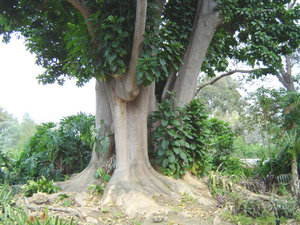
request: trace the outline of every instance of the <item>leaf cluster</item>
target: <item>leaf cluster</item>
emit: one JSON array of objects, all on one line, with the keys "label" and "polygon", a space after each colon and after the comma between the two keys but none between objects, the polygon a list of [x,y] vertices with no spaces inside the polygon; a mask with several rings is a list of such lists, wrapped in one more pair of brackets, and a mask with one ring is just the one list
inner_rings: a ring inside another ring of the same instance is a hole
[{"label": "leaf cluster", "polygon": [[222,72],[228,67],[228,59],[231,59],[246,63],[252,67],[261,68],[252,74],[253,77],[258,77],[269,73],[274,75],[278,73],[278,69],[282,66],[282,56],[289,55],[293,53],[299,46],[300,42],[300,27],[298,22],[300,18],[300,7],[298,3],[293,7],[289,9],[288,4],[292,4],[292,0],[278,1],[232,0],[222,0],[218,2],[218,9],[223,19],[223,24],[217,29],[207,53],[205,62],[203,63],[202,70],[210,76],[214,76],[216,71]]},{"label": "leaf cluster", "polygon": [[192,28],[197,5],[197,1],[191,0],[186,1],[174,0],[169,0],[163,8],[162,15],[158,15],[157,5],[151,2],[148,4],[147,15],[147,23],[143,43],[143,47],[137,68],[138,72],[137,75],[138,83],[145,86],[151,84],[154,80],[158,83],[167,79],[170,73],[177,72],[182,62],[184,53],[187,48]]},{"label": "leaf cluster", "polygon": [[56,193],[59,189],[60,191],[60,187],[56,186],[53,185],[53,180],[49,181],[43,176],[41,178],[36,181],[30,180],[28,180],[26,184],[22,186],[23,192],[24,190],[23,194],[27,197],[31,196],[35,193],[41,192],[49,194]]},{"label": "leaf cluster", "polygon": [[150,152],[150,158],[161,167],[163,173],[176,178],[182,177],[188,170],[198,177],[205,174],[213,165],[213,157],[220,157],[221,163],[223,159],[221,156],[232,153],[233,135],[228,125],[216,119],[208,119],[208,115],[203,105],[198,100],[194,100],[184,108],[174,107],[175,96],[172,100],[166,100],[158,105],[158,110],[153,113],[149,118],[149,122],[152,127],[151,137],[152,149]]}]

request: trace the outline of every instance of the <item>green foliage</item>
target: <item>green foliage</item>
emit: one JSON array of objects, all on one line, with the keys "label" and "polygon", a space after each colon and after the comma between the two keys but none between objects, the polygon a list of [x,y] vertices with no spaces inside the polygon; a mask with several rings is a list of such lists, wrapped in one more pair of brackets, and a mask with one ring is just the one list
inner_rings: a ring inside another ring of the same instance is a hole
[{"label": "green foliage", "polygon": [[[50,1],[44,2],[32,0],[21,0],[1,3],[0,28],[0,33],[4,34],[3,39],[7,42],[11,33],[16,30],[26,37],[28,48],[37,55],[37,62],[47,70],[39,78],[42,83],[52,83],[56,81],[62,85],[66,76],[77,78],[78,84],[82,85],[93,77],[107,79],[113,75],[126,75],[131,54],[133,40],[136,6],[136,1],[131,0],[121,1],[89,1],[82,5],[91,13],[88,18],[84,18],[78,10],[66,1]],[[292,53],[299,45],[299,26],[297,22],[300,16],[299,4],[288,10],[286,6],[290,1],[264,1],[263,5],[259,1],[245,0],[223,0],[218,2],[218,10],[223,18],[223,25],[218,27],[207,54],[202,70],[211,76],[216,71],[224,71],[228,65],[228,58],[236,59],[243,62],[247,62],[250,66],[264,65],[265,69],[258,70],[255,75],[270,73],[274,74],[281,65],[281,56]],[[165,80],[170,73],[178,71],[189,42],[197,9],[197,0],[171,0],[166,2],[161,17],[157,14],[157,7],[153,1],[148,1],[147,17],[143,47],[140,57],[137,76],[140,84],[147,85],[155,80]]]},{"label": "green foliage", "polygon": [[228,178],[228,177],[222,174],[222,171],[219,171],[219,167],[216,171],[211,171],[209,177],[208,185],[210,190],[211,190],[212,194],[217,195],[215,194],[220,194],[225,195],[223,194],[227,193],[232,190],[233,183],[231,177]]},{"label": "green foliage", "polygon": [[145,86],[151,84],[154,80],[158,83],[167,79],[170,73],[178,71],[181,64],[184,53],[189,41],[189,37],[192,30],[192,27],[197,5],[197,1],[193,0],[182,1],[178,0],[172,0],[167,2],[163,10],[162,16],[160,19],[157,14],[157,6],[152,3],[148,4],[147,15],[147,23],[143,43],[143,50],[139,59],[137,78],[138,78],[138,83]]},{"label": "green foliage", "polygon": [[35,124],[28,114],[24,114],[23,119],[21,123],[15,118],[10,114],[0,107],[0,151],[5,153],[9,153],[9,155],[13,157],[16,155],[18,155],[29,138],[34,134],[35,130]]},{"label": "green foliage", "polygon": [[245,158],[249,159],[254,158],[259,158],[263,159],[267,158],[267,149],[260,143],[255,142],[253,143],[246,143],[241,136],[239,136],[234,139],[234,143],[233,146],[235,150],[235,154],[234,155],[239,158]]},{"label": "green foliage", "polygon": [[[275,224],[275,221],[279,219],[275,217],[275,216],[267,212],[264,212],[264,215],[261,216],[256,218],[252,218],[245,214],[241,213],[236,215],[233,215],[229,212],[227,212],[223,214],[224,217],[229,220],[235,224],[248,225],[256,224],[263,225],[271,225]],[[280,220],[284,225],[287,221],[285,218],[281,217]]]},{"label": "green foliage", "polygon": [[271,208],[277,218],[282,217],[289,219],[294,218],[295,218],[297,209],[297,201],[295,198],[291,198],[289,197],[286,199],[272,199],[271,204],[272,204],[272,208]]},{"label": "green foliage", "polygon": [[23,193],[26,197],[31,196],[35,193],[42,192],[49,194],[54,193],[61,189],[57,186],[54,186],[53,184],[53,180],[49,181],[43,176],[42,177],[42,178],[37,180],[36,182],[32,180],[28,180],[26,184],[22,186],[22,187],[24,191]]},{"label": "green foliage", "polygon": [[93,184],[91,185],[90,185],[88,189],[95,193],[100,195],[104,192],[105,188],[106,187],[101,184],[99,184],[95,185],[97,184]]},{"label": "green foliage", "polygon": [[63,193],[64,194],[59,194],[59,198],[57,199],[56,203],[60,203],[60,205],[62,205],[64,207],[68,207],[74,204],[74,197]]},{"label": "green foliage", "polygon": [[173,100],[167,100],[158,105],[158,110],[153,113],[149,118],[149,123],[156,129],[152,129],[151,139],[151,143],[154,143],[150,152],[150,158],[155,160],[155,163],[161,166],[162,171],[164,174],[178,178],[185,174],[187,170],[192,172],[195,176],[200,176],[206,173],[212,166],[213,157],[219,157],[218,163],[222,162],[226,159],[227,155],[232,153],[233,135],[228,125],[216,119],[209,119],[204,107],[198,100],[194,100],[184,108],[174,107],[175,98],[173,96]]},{"label": "green foliage", "polygon": [[102,194],[105,189],[106,185],[109,181],[111,177],[110,176],[110,175],[106,173],[102,167],[99,167],[94,175],[95,180],[96,179],[100,179],[100,181],[101,183],[96,185],[96,184],[91,185],[89,188],[89,190],[98,194]]},{"label": "green foliage", "polygon": [[108,183],[108,182],[110,179],[111,178],[110,175],[109,175],[104,171],[102,167],[99,167],[96,172],[94,176],[95,179],[99,179],[100,178],[103,184],[104,183]]},{"label": "green foliage", "polygon": [[0,172],[0,184],[7,183],[9,183],[10,172],[12,167],[12,163],[10,159],[9,159],[7,155],[0,151],[0,161],[1,165]]},{"label": "green foliage", "polygon": [[292,2],[291,0],[283,1],[265,1],[262,5],[260,1],[244,0],[222,0],[218,2],[218,9],[224,20],[224,24],[216,32],[207,53],[205,61],[201,69],[210,76],[214,76],[216,71],[225,71],[228,65],[228,58],[234,59],[238,61],[247,63],[251,67],[259,66],[264,69],[259,69],[251,75],[257,77],[267,74],[277,74],[282,64],[282,56],[289,55],[298,47],[300,42],[299,35],[300,28],[296,21],[300,19],[300,7],[298,3],[292,8],[288,8],[287,4]]},{"label": "green foliage", "polygon": [[93,144],[95,140],[94,121],[94,116],[82,114],[81,112],[80,114],[63,118],[58,125],[51,122],[42,124],[37,127],[36,133],[32,136],[17,160],[14,164],[14,171],[15,175],[10,182],[15,183],[24,183],[29,179],[34,180],[43,176],[50,180],[62,180],[64,175],[79,172],[84,169],[90,159]]},{"label": "green foliage", "polygon": [[211,144],[212,148],[216,149],[216,150],[213,156],[213,164],[218,166],[219,165],[223,162],[227,161],[229,156],[233,153],[233,149],[234,135],[228,123],[224,123],[223,121],[213,118],[209,120],[210,124],[210,129],[213,135],[211,137]]},{"label": "green foliage", "polygon": [[[152,131],[151,140],[157,148],[152,150],[150,153],[150,158],[155,158],[156,162],[161,166],[163,173],[177,178],[185,174],[185,170],[193,170],[194,174],[199,175],[206,171],[208,162],[210,161],[208,153],[208,147],[205,140],[209,133],[207,122],[207,114],[203,110],[203,106],[198,108],[195,114],[187,109],[185,110],[177,107],[175,108],[172,101],[167,100],[158,105],[158,111],[155,111],[150,117],[150,124],[154,125],[160,120],[160,124]],[[197,104],[195,100],[191,103],[191,107]]]},{"label": "green foliage", "polygon": [[[291,159],[299,153],[300,146],[298,141],[299,129],[300,106],[299,102],[300,96],[298,92],[288,91],[281,89],[278,90],[261,88],[251,98],[254,103],[251,107],[250,114],[257,120],[252,124],[257,127],[266,133],[269,138],[264,141],[269,141],[272,154],[272,160],[269,160],[256,167],[256,173],[264,177],[271,173],[271,168],[273,168],[273,174],[277,175],[290,173],[291,169]],[[261,155],[263,162],[266,158],[266,155]],[[298,165],[300,165],[299,157],[297,159]],[[247,147],[245,147],[246,151]]]},{"label": "green foliage", "polygon": [[59,219],[59,217],[52,217],[48,215],[48,211],[47,207],[46,209],[43,213],[43,217],[39,218],[32,216],[28,217],[27,213],[26,212],[23,208],[16,205],[16,201],[15,194],[16,194],[9,186],[5,185],[1,185],[0,188],[0,204],[2,211],[2,213],[0,213],[0,223],[3,224],[7,224],[12,225],[16,224],[21,225],[42,225],[40,224],[49,225],[69,225],[78,224],[74,221],[73,217],[70,221],[66,221],[62,219]]}]

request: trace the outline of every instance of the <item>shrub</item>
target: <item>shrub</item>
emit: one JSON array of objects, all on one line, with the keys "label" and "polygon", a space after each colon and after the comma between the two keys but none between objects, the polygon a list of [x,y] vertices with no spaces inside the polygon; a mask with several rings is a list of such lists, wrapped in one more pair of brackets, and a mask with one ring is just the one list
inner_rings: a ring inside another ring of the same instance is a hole
[{"label": "shrub", "polygon": [[24,183],[28,180],[35,180],[43,176],[48,180],[63,180],[63,175],[68,175],[79,172],[86,167],[90,158],[95,136],[94,135],[94,116],[81,113],[76,115],[65,117],[57,124],[51,122],[42,124],[37,126],[35,134],[30,139],[14,165],[14,170],[17,175],[15,180],[11,183]]},{"label": "shrub", "polygon": [[49,181],[44,177],[42,175],[42,178],[36,181],[30,180],[22,187],[24,191],[24,193],[23,193],[26,197],[31,196],[35,193],[42,192],[49,194],[54,193],[56,193],[61,188],[53,185],[53,180]]},{"label": "shrub", "polygon": [[199,100],[195,99],[183,108],[174,107],[175,97],[171,100],[166,100],[158,105],[158,110],[153,113],[149,118],[149,122],[151,126],[151,130],[150,143],[153,144],[150,150],[150,157],[153,163],[159,165],[164,174],[178,178],[185,174],[187,170],[199,177],[207,173],[211,167],[214,157],[218,157],[220,162],[226,159],[227,155],[232,153],[233,135],[228,125],[216,119],[208,119],[208,115],[203,104],[201,104]]}]

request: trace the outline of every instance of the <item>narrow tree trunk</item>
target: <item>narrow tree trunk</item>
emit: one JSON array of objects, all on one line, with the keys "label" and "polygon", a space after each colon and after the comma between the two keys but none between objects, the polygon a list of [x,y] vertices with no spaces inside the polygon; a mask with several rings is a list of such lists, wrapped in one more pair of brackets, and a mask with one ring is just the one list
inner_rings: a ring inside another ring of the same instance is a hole
[{"label": "narrow tree trunk", "polygon": [[178,100],[179,107],[188,103],[194,98],[197,81],[200,71],[203,62],[208,48],[210,44],[214,34],[217,27],[221,22],[218,11],[216,9],[217,1],[207,0],[203,0],[198,2],[197,12],[193,27],[193,31],[190,38],[190,42],[187,50],[184,57],[183,62],[178,74],[177,78],[175,82],[173,91],[176,93]]},{"label": "narrow tree trunk", "polygon": [[295,195],[299,200],[299,180],[297,164],[297,155],[298,137],[298,133],[296,129],[296,131],[295,139],[294,143],[292,155],[292,172],[291,170],[292,176],[292,186],[291,184],[293,195]]}]

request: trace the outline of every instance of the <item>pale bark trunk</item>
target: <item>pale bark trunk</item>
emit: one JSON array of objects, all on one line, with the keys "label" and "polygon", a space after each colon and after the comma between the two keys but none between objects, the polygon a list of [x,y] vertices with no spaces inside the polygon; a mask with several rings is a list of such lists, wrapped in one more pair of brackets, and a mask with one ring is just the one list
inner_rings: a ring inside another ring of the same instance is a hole
[{"label": "pale bark trunk", "polygon": [[[114,150],[114,144],[113,135],[110,138],[110,144],[108,148],[104,153],[102,148],[95,143],[92,151],[92,156],[90,161],[87,167],[81,172],[73,177],[69,180],[65,182],[58,184],[60,186],[66,191],[77,191],[75,192],[87,191],[89,186],[92,184],[97,184],[99,181],[93,178],[98,168],[101,167],[106,171],[110,172],[110,167],[112,163]],[[96,93],[96,130],[100,129],[98,135],[101,136],[105,135],[108,133],[112,133],[112,116],[108,99],[107,94],[105,90],[102,82],[96,80],[96,85],[95,89]],[[98,128],[101,127],[101,129]]]},{"label": "pale bark trunk", "polygon": [[216,9],[216,1],[208,0],[199,1],[196,16],[194,23],[193,31],[190,38],[190,42],[188,48],[186,52],[183,60],[183,64],[180,69],[175,83],[173,91],[175,92],[178,99],[178,105],[180,106],[184,105],[188,103],[193,99],[195,92],[197,81],[198,76],[208,48],[210,44],[217,26],[220,24],[221,20],[220,20],[218,11]]},{"label": "pale bark trunk", "polygon": [[292,161],[292,172],[291,170],[292,178],[292,182],[291,186],[293,195],[297,197],[298,199],[299,197],[299,182],[297,166],[297,162],[296,158],[293,158]]},{"label": "pale bark trunk", "polygon": [[124,101],[118,97],[111,84],[106,87],[110,97],[110,103],[113,119],[115,137],[116,157],[116,166],[112,181],[115,177],[119,177],[115,180],[119,181],[120,178],[128,181],[134,177],[137,178],[142,179],[145,170],[152,168],[149,161],[148,152],[147,122],[147,117],[149,113],[149,105],[154,90],[152,85],[142,88],[139,95],[135,100],[128,102]]},{"label": "pale bark trunk", "polygon": [[286,56],[286,68],[282,67],[279,72],[281,73],[276,75],[279,80],[285,88],[289,91],[295,91],[295,87],[293,81],[292,74],[291,61],[290,56]]},{"label": "pale bark trunk", "polygon": [[294,194],[297,198],[298,199],[300,198],[299,193],[299,180],[297,164],[297,155],[298,137],[299,137],[298,134],[297,129],[296,132],[295,139],[294,143],[292,155],[292,172],[291,170],[292,178],[292,184],[291,184],[293,196]]}]

